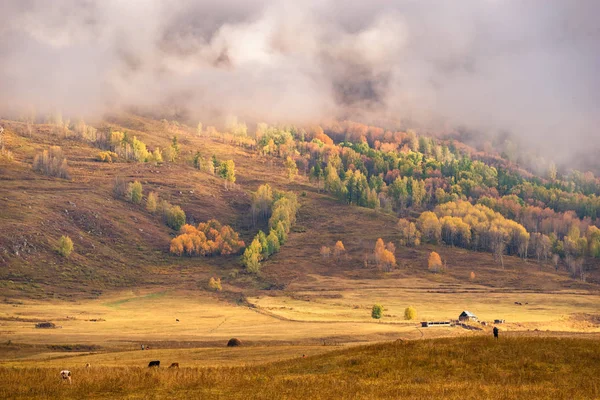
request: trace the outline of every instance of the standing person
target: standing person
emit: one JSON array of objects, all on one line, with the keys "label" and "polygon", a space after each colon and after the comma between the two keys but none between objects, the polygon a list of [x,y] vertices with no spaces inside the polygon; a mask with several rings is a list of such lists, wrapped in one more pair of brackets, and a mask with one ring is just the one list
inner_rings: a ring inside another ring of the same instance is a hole
[{"label": "standing person", "polygon": [[493,334],[495,339],[497,340],[499,335],[499,329],[496,327],[494,327],[493,330]]}]

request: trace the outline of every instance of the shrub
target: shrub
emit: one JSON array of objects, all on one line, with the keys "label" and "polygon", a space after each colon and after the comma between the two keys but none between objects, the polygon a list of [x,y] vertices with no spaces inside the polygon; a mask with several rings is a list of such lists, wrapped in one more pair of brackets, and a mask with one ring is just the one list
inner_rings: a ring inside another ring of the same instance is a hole
[{"label": "shrub", "polygon": [[117,160],[119,156],[115,153],[111,151],[103,151],[98,153],[96,157],[97,161],[111,163]]},{"label": "shrub", "polygon": [[411,306],[410,306],[406,308],[404,312],[404,316],[405,320],[412,320],[416,318],[417,316],[417,312],[415,308]]},{"label": "shrub", "polygon": [[208,284],[209,288],[216,291],[222,291],[222,287],[220,278],[215,279],[214,277],[211,277]]},{"label": "shrub", "polygon": [[379,304],[375,304],[372,308],[372,312],[371,314],[372,318],[377,319],[381,319],[381,318],[383,314],[384,308],[383,306]]},{"label": "shrub", "polygon": [[142,195],[143,193],[142,184],[138,181],[136,181],[132,183],[129,183],[126,194],[126,199],[131,202],[135,204],[140,204],[142,199]]},{"label": "shrub", "polygon": [[62,256],[66,258],[70,255],[73,249],[73,243],[70,237],[62,235],[58,242],[57,252]]}]

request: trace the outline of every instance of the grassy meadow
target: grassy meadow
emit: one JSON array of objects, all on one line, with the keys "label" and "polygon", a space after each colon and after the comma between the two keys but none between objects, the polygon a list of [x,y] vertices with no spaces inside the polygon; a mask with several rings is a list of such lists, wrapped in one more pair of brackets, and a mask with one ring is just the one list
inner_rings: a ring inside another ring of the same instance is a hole
[{"label": "grassy meadow", "polygon": [[[43,362],[27,368],[0,368],[0,397],[6,399],[41,399],[45,398],[82,399],[158,399],[217,398],[262,399],[284,398],[289,399],[397,399],[401,398],[420,399],[440,398],[451,399],[592,399],[600,397],[600,341],[568,338],[502,338],[497,341],[489,337],[472,337],[447,339],[400,341],[357,347],[255,366],[222,367],[183,367],[179,369],[93,366],[89,368],[79,367],[73,369],[73,381],[71,385],[61,382],[56,368],[49,368]],[[243,349],[228,349],[232,354]],[[128,353],[122,353],[123,361],[128,357]]]}]

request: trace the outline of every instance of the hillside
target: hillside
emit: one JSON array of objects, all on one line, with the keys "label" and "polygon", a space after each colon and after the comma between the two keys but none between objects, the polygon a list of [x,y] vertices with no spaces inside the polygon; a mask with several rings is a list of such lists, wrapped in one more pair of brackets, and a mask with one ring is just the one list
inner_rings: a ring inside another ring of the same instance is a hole
[{"label": "hillside", "polygon": [[[150,148],[168,148],[173,136],[178,136],[181,153],[177,161],[160,163],[121,162],[107,163],[95,161],[100,149],[69,131],[59,134],[55,125],[27,123],[3,120],[5,147],[12,152],[13,160],[1,159],[0,218],[2,226],[0,241],[1,283],[7,296],[57,297],[77,295],[97,295],[107,289],[164,284],[179,287],[202,287],[210,275],[220,276],[233,287],[249,289],[271,286],[281,288],[304,279],[310,274],[335,275],[353,278],[388,278],[417,277],[455,285],[463,284],[472,270],[477,274],[477,283],[489,286],[546,290],[569,288],[591,288],[589,284],[570,279],[563,270],[554,273],[550,265],[508,256],[501,273],[491,254],[464,250],[453,246],[426,245],[414,247],[396,246],[397,269],[386,273],[364,263],[378,237],[397,243],[403,240],[402,232],[398,230],[396,213],[386,209],[377,210],[345,204],[300,173],[293,181],[287,180],[284,160],[277,156],[259,155],[253,146],[235,146],[231,135],[199,135],[183,125],[154,120],[130,114],[109,117],[96,125],[99,131],[124,131],[142,141]],[[253,194],[261,184],[268,183],[277,189],[294,191],[299,196],[301,206],[296,225],[282,251],[264,263],[261,275],[257,280],[245,275],[229,278],[231,271],[241,269],[237,256],[178,258],[169,254],[169,241],[177,233],[143,207],[112,196],[116,177],[128,182],[138,180],[143,184],[144,200],[151,190],[185,211],[188,223],[196,223],[214,218],[233,227],[248,245],[257,229],[267,229],[263,222],[253,225],[250,213]],[[51,146],[61,146],[68,161],[70,179],[51,177],[34,172],[31,167],[35,155]],[[198,150],[206,160],[214,155],[220,160],[233,159],[236,171],[236,186],[226,188],[222,178],[193,167],[193,157]],[[427,254],[436,249],[448,265],[447,274],[432,276],[426,269]],[[332,246],[341,239],[348,251],[342,262],[322,258],[318,252],[322,245]],[[73,238],[76,251],[66,260],[54,250],[61,234]],[[598,263],[592,258],[586,258],[587,282],[595,282]],[[415,217],[419,215],[413,207],[405,209]]]}]

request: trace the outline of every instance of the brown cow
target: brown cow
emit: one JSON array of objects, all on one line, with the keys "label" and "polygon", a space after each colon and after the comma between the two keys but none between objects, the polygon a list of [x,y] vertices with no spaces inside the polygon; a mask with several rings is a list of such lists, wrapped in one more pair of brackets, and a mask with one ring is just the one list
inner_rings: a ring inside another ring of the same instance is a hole
[{"label": "brown cow", "polygon": [[175,362],[173,363],[168,367],[171,368],[179,368],[179,363]]}]

